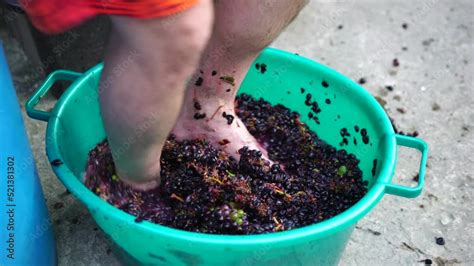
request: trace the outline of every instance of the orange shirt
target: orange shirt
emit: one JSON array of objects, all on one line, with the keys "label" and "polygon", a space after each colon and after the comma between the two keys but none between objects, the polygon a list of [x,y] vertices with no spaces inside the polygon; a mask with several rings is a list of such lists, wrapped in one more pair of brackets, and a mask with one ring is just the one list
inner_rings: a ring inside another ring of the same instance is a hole
[{"label": "orange shirt", "polygon": [[195,4],[199,0],[19,0],[33,24],[40,30],[47,33],[59,33],[72,27],[95,15],[104,14],[126,16],[145,19],[163,17],[181,12]]}]

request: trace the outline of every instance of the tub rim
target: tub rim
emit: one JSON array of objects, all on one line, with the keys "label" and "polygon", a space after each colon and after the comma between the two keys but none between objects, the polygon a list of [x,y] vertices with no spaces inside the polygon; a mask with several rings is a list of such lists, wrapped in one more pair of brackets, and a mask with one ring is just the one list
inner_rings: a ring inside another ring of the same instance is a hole
[{"label": "tub rim", "polygon": [[[386,192],[386,187],[391,183],[396,164],[397,150],[397,140],[390,121],[385,112],[372,95],[356,83],[338,72],[317,62],[295,54],[272,48],[268,48],[261,53],[267,56],[276,56],[290,59],[297,63],[306,65],[319,71],[324,71],[325,75],[339,80],[347,85],[349,89],[354,90],[363,98],[370,109],[377,112],[377,116],[382,118],[381,122],[385,132],[381,136],[381,144],[387,152],[382,168],[377,173],[376,181],[363,198],[343,212],[329,219],[318,223],[287,231],[253,235],[224,235],[197,233],[169,227],[146,221],[135,223],[135,217],[113,206],[99,197],[87,188],[73,173],[65,163],[52,167],[55,173],[70,192],[84,204],[95,215],[103,212],[105,216],[120,220],[126,223],[131,223],[133,227],[150,232],[158,236],[167,237],[201,244],[243,246],[266,244],[279,245],[304,241],[308,238],[321,238],[347,228],[353,225],[375,207]],[[74,81],[55,105],[49,117],[46,133],[46,152],[50,161],[57,159],[64,161],[59,149],[57,141],[57,135],[59,120],[68,100],[82,82],[87,82],[90,77],[102,70],[102,64],[98,64],[87,71]]]}]

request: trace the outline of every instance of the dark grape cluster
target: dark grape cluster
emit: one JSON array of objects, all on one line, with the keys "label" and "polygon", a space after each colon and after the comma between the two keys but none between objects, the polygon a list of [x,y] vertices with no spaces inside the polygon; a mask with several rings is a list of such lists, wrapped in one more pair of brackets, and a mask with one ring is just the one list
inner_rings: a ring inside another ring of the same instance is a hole
[{"label": "dark grape cluster", "polygon": [[262,99],[257,100],[247,95],[242,95],[237,98],[237,115],[267,151],[270,158],[275,163],[271,165],[263,159],[260,151],[251,150],[246,147],[240,149],[240,160],[230,157],[222,151],[214,148],[207,141],[202,139],[178,141],[172,136],[166,142],[161,159],[161,184],[159,188],[146,192],[135,191],[120,181],[115,174],[112,158],[106,141],[99,144],[90,152],[86,177],[86,186],[102,198],[117,207],[137,217],[136,221],[148,220],[157,223],[189,231],[218,234],[256,234],[287,230],[319,222],[339,214],[357,202],[366,192],[366,182],[362,180],[362,173],[358,166],[359,161],[352,154],[348,154],[343,150],[337,150],[320,139],[301,122],[298,114],[281,105],[273,106]]},{"label": "dark grape cluster", "polygon": [[223,205],[215,209],[213,213],[212,219],[210,219],[208,225],[209,229],[208,233],[212,233],[231,232],[236,234],[245,232],[249,230],[249,224],[247,214],[241,209],[233,208],[227,204],[223,204]]}]

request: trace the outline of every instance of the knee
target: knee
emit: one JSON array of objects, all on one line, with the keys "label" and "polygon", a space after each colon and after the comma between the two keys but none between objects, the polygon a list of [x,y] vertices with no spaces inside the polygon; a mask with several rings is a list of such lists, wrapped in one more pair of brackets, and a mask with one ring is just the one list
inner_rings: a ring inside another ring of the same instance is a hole
[{"label": "knee", "polygon": [[210,2],[207,8],[198,7],[197,11],[190,14],[186,14],[181,17],[172,17],[161,25],[164,29],[155,32],[156,38],[159,38],[167,42],[164,49],[184,60],[199,60],[201,54],[208,42],[212,31],[212,24],[214,19],[212,5],[211,1],[199,1],[202,2]]},{"label": "knee", "polygon": [[[161,43],[160,47],[164,61],[168,62],[170,68],[176,67],[176,71],[193,68],[195,67],[199,60],[203,51],[208,43],[211,31],[211,26],[207,27],[200,26],[196,26],[196,23],[180,23],[178,24],[174,24],[169,28],[173,28],[173,32],[167,33],[166,36],[157,34],[157,38],[161,39],[160,43]],[[156,45],[154,49],[158,49]]]},{"label": "knee", "polygon": [[210,37],[213,19],[212,4],[210,0],[199,1],[199,4],[183,12],[169,17],[154,19],[138,19],[126,17],[112,17],[112,33],[120,37],[118,39],[125,43],[127,47],[141,51],[146,56],[153,56],[143,59],[150,61],[156,56],[163,63],[174,62],[178,65],[191,64],[197,63]]},{"label": "knee", "polygon": [[242,6],[239,1],[231,3],[227,2],[216,2],[216,24],[214,27],[214,32],[212,38],[217,38],[220,43],[227,44],[226,49],[235,52],[239,52],[233,50],[253,50],[258,51],[264,48],[270,44],[291,21],[295,18],[308,2],[308,0],[280,0],[276,1],[266,0],[262,0],[251,4],[243,10],[239,10]]}]

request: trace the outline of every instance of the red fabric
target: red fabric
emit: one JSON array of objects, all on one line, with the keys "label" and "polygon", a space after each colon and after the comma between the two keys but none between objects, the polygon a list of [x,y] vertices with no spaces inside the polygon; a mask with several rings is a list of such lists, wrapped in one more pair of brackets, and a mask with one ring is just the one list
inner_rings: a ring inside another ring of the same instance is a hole
[{"label": "red fabric", "polygon": [[66,30],[76,25],[93,16],[101,14],[118,15],[146,19],[166,16],[178,13],[194,5],[199,0],[19,0],[26,11],[33,24],[40,30],[47,33],[58,33]]}]

